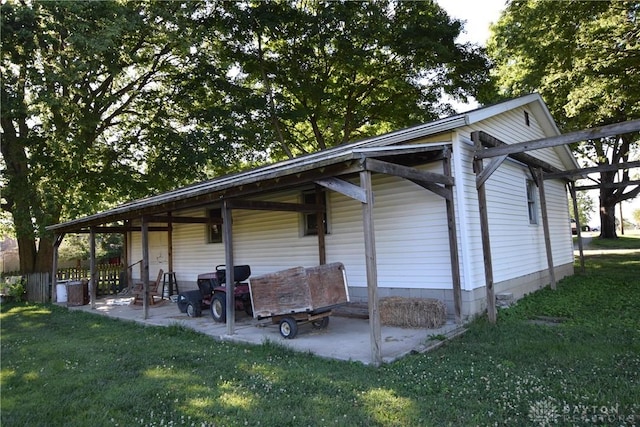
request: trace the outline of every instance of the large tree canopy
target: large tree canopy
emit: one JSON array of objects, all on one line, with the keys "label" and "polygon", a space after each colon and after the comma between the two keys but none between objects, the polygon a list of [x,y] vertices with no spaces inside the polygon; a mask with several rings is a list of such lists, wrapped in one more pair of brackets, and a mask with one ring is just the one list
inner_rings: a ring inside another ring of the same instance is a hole
[{"label": "large tree canopy", "polygon": [[205,66],[193,71],[206,75],[214,62],[221,65],[234,88],[235,107],[241,109],[242,122],[248,144],[255,144],[275,159],[319,150],[355,139],[429,120],[452,111],[442,100],[444,92],[460,98],[475,94],[486,76],[486,62],[477,47],[454,43],[462,27],[460,22],[452,19],[434,2],[355,2],[273,1],[269,2],[216,2],[201,10],[202,45],[198,47],[199,63]]},{"label": "large tree canopy", "polygon": [[[498,22],[492,28],[493,34],[488,46],[489,54],[495,62],[494,70],[499,94],[508,97],[538,91],[544,98],[562,130],[566,132],[640,118],[640,3],[632,1],[569,1],[559,2],[526,0],[511,1]],[[638,151],[640,137],[636,132],[605,139],[586,141],[575,146],[574,150],[584,158],[591,159],[594,164],[614,164],[626,161]],[[606,185],[600,190],[600,212],[602,237],[616,237],[614,208],[617,203],[634,197],[640,193],[640,187],[606,188],[617,177],[615,172],[602,172],[600,182]],[[624,171],[622,180],[629,181],[628,171]]]},{"label": "large tree canopy", "polygon": [[[179,182],[172,170],[183,170],[178,176],[194,179],[193,156],[166,110],[171,110],[172,89],[164,83],[178,64],[182,41],[178,18],[183,9],[178,3],[84,2],[4,2],[2,6],[2,110],[3,206],[12,215],[19,244],[21,271],[46,270],[51,261],[51,237],[42,231],[47,225],[106,207],[125,198],[145,194],[148,188],[153,190],[164,189]],[[167,158],[156,154],[157,147],[174,147],[180,155]],[[36,247],[36,237],[40,237],[39,252]]]},{"label": "large tree canopy", "polygon": [[485,60],[476,47],[453,42],[463,27],[432,2],[373,2],[280,0],[269,2],[108,2],[2,2],[2,113],[3,207],[13,215],[23,272],[48,270],[51,260],[52,237],[43,232],[45,226],[109,207],[124,200],[155,193],[189,182],[255,164],[311,152],[395,128],[430,120],[451,110],[441,102],[444,93],[460,98],[476,94],[486,75]]}]

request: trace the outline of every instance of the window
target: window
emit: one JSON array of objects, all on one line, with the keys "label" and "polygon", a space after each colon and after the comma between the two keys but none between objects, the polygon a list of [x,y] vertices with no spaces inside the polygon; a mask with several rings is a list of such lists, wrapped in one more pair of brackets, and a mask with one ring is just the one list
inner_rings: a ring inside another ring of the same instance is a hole
[{"label": "window", "polygon": [[215,209],[209,209],[207,212],[207,217],[217,222],[212,224],[207,224],[207,243],[220,243],[223,241],[222,236],[223,236],[222,225],[222,212],[220,208]]},{"label": "window", "polygon": [[526,111],[524,111],[524,117],[526,126],[530,126],[530,120],[529,113]]},{"label": "window", "polygon": [[[316,213],[302,213],[302,218],[303,236],[311,235],[318,235],[318,217]],[[316,204],[316,191],[305,191],[302,195],[302,204]],[[327,215],[326,209],[323,216],[324,234],[329,234]],[[321,202],[325,207],[327,206],[326,191],[321,191]]]},{"label": "window", "polygon": [[537,186],[533,180],[527,180],[526,184],[527,196],[528,212],[529,220],[530,224],[538,224],[537,213],[538,209],[537,208],[537,198],[536,200]]}]

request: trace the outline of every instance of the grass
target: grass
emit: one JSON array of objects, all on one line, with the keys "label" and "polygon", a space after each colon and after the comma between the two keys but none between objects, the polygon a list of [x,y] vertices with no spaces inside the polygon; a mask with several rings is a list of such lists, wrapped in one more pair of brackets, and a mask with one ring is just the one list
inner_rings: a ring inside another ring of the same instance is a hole
[{"label": "grass", "polygon": [[590,242],[590,246],[597,248],[612,249],[640,249],[640,234],[634,234],[630,235],[620,236],[616,239],[601,239],[597,237],[593,238]]},{"label": "grass", "polygon": [[[489,325],[483,317],[471,323],[467,333],[430,353],[413,355],[378,369],[353,363],[324,360],[308,354],[293,353],[273,343],[253,347],[217,341],[182,327],[148,327],[49,305],[3,304],[0,315],[2,336],[1,395],[1,425],[182,426],[337,426],[550,425],[631,425],[640,423],[640,258],[636,254],[587,257],[587,273],[560,281],[557,292],[545,289],[521,300],[515,307],[499,311],[497,325]],[[534,321],[556,319],[558,323]]]}]

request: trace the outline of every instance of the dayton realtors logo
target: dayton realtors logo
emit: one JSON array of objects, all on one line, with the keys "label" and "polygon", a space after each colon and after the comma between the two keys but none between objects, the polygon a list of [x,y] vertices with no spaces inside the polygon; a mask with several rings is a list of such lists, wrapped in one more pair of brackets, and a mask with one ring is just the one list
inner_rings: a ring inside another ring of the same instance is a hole
[{"label": "dayton realtors logo", "polygon": [[529,418],[536,425],[542,427],[550,426],[558,424],[574,424],[608,425],[612,424],[621,425],[637,425],[640,420],[640,414],[631,414],[621,411],[619,404],[611,405],[588,405],[578,404],[574,405],[566,404],[559,405],[552,399],[545,399],[531,404],[529,410]]}]

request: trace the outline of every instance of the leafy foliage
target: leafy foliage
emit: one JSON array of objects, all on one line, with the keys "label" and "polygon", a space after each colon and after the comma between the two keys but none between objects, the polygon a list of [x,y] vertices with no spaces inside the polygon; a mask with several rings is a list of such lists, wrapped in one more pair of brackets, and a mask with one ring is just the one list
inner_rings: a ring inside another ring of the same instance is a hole
[{"label": "leafy foliage", "polygon": [[255,150],[265,150],[272,159],[316,151],[352,140],[435,118],[452,110],[441,102],[443,91],[459,98],[474,94],[486,77],[486,62],[476,47],[456,45],[454,41],[461,29],[461,23],[450,18],[434,2],[358,2],[340,1],[330,2],[274,1],[270,2],[217,2],[202,9],[203,38],[196,55],[199,66],[193,71],[204,78],[211,72],[212,64],[217,64],[229,78],[225,90],[230,99],[230,116],[240,119],[245,134],[233,134]]},{"label": "leafy foliage", "polygon": [[[541,93],[563,132],[620,122],[640,117],[640,45],[639,4],[632,1],[577,1],[555,2],[528,0],[511,1],[500,19],[492,28],[493,34],[487,49],[495,64],[495,77],[499,94],[507,97],[537,91]],[[640,138],[638,132],[604,139],[586,141],[572,147],[580,156],[591,160],[592,165],[624,162],[637,155]],[[618,202],[640,195],[640,186],[626,192],[626,187],[618,188],[603,188],[600,193],[602,233],[604,237],[615,237],[614,207]],[[615,172],[602,172],[601,183],[613,183],[616,176]],[[629,181],[628,170],[623,172],[622,181]]]},{"label": "leafy foliage", "polygon": [[2,3],[2,106],[3,208],[12,214],[20,249],[22,271],[47,271],[52,258],[52,237],[45,232],[45,226],[105,209],[128,199],[145,196],[219,174],[340,144],[346,141],[431,119],[451,110],[440,103],[444,91],[459,98],[475,94],[486,78],[485,58],[475,46],[454,44],[462,23],[449,18],[435,2],[309,2],[296,0],[228,2],[20,2],[10,0]]}]

